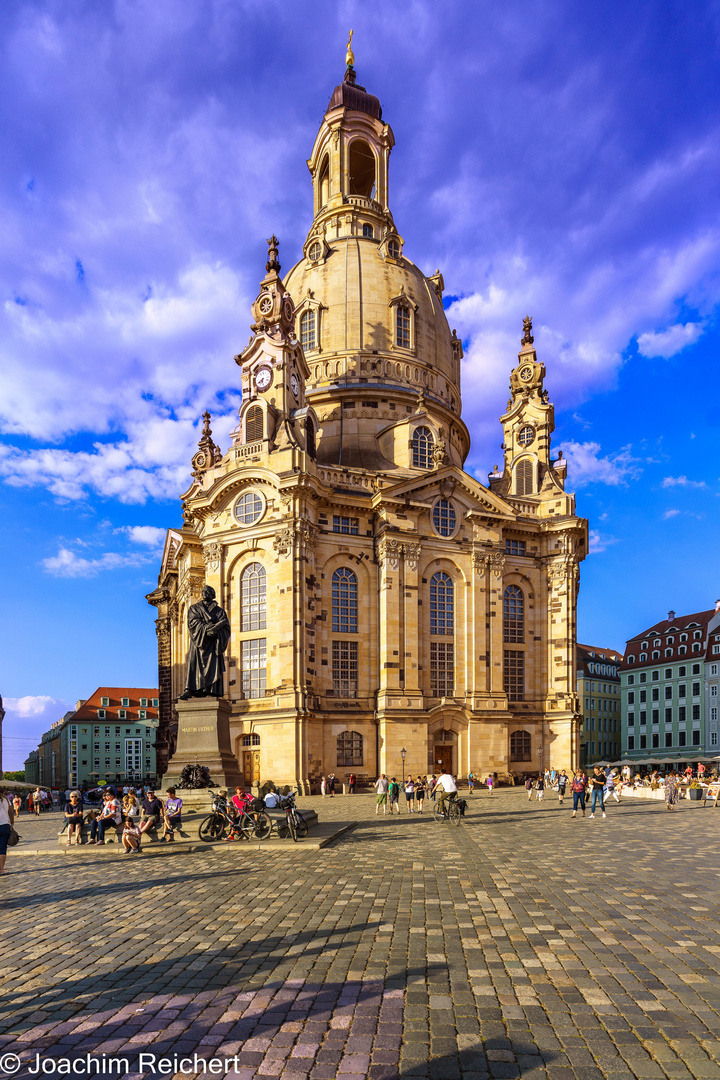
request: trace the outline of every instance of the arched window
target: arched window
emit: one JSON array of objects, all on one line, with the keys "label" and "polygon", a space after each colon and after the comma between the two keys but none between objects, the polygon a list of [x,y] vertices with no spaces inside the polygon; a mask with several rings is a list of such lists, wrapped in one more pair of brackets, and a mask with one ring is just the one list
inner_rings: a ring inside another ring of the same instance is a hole
[{"label": "arched window", "polygon": [[348,194],[361,196],[370,199],[374,197],[375,189],[375,178],[376,168],[374,155],[369,145],[362,140],[355,140],[351,143],[348,158]]},{"label": "arched window", "polygon": [[241,577],[241,628],[242,632],[266,629],[266,571],[262,564],[254,561],[243,570]]},{"label": "arched window", "polygon": [[357,604],[357,577],[349,568],[341,567],[332,574],[332,631],[338,633],[358,633]]},{"label": "arched window", "polygon": [[531,750],[531,736],[529,732],[523,730],[512,732],[510,739],[510,757],[512,761],[524,762],[531,761],[532,757]]},{"label": "arched window", "polygon": [[250,408],[246,416],[245,425],[245,439],[246,443],[257,441],[263,439],[263,411],[261,407],[257,405]]},{"label": "arched window", "polygon": [[242,737],[242,747],[260,746],[260,736],[256,733],[250,733],[252,734],[247,734]]},{"label": "arched window", "polygon": [[521,589],[515,585],[510,585],[504,590],[503,611],[503,623],[504,641],[511,643],[524,643],[524,597]]},{"label": "arched window", "polygon": [[419,427],[414,430],[412,441],[412,466],[428,469],[432,468],[432,454],[434,443],[434,439],[431,431],[426,427]]},{"label": "arched window", "polygon": [[401,253],[400,243],[395,239],[391,239],[388,243],[387,247],[389,255],[393,258],[399,258]]},{"label": "arched window", "polygon": [[520,496],[525,495],[530,495],[534,493],[534,478],[533,474],[534,470],[532,461],[526,458],[520,461],[515,470],[515,494]]},{"label": "arched window", "polygon": [[304,350],[313,350],[317,348],[317,323],[316,312],[314,308],[310,308],[302,314],[300,322],[300,336],[301,344]]},{"label": "arched window", "polygon": [[430,635],[454,635],[454,588],[452,580],[445,572],[439,571],[432,576],[430,583]]},{"label": "arched window", "polygon": [[353,731],[346,731],[337,736],[337,767],[358,767],[363,765],[363,736],[359,732]]},{"label": "arched window", "polygon": [[321,207],[327,203],[329,196],[329,159],[326,157],[320,169],[318,190],[319,192],[319,203]]},{"label": "arched window", "polygon": [[362,234],[364,238],[374,238],[374,233],[372,225],[368,224],[364,224],[363,227]]},{"label": "arched window", "polygon": [[306,435],[306,444],[307,452],[311,458],[315,458],[316,451],[315,430],[313,422],[310,418],[307,418],[305,423]]},{"label": "arched window", "polygon": [[403,348],[410,349],[411,345],[410,324],[410,307],[406,304],[398,304],[396,310],[396,345]]}]

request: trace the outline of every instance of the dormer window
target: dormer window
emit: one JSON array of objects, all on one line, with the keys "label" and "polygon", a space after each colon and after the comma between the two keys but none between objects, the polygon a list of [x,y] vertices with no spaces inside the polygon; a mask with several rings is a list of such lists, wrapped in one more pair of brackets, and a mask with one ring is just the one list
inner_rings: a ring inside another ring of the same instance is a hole
[{"label": "dormer window", "polygon": [[399,259],[401,254],[401,250],[399,242],[395,239],[391,239],[387,245],[387,249],[388,253],[391,257],[395,259]]},{"label": "dormer window", "polygon": [[675,640],[674,636],[668,636],[666,639],[666,644],[671,645],[669,644],[673,644]]},{"label": "dormer window", "polygon": [[658,638],[653,641],[653,647],[657,647],[661,646],[661,640]]},{"label": "dormer window", "polygon": [[300,324],[300,338],[302,347],[306,351],[316,350],[318,346],[317,335],[317,315],[314,308],[310,308],[302,313]]},{"label": "dormer window", "polygon": [[696,639],[700,639],[702,636],[702,631],[700,630],[695,630],[693,634],[693,638]]},{"label": "dormer window", "polygon": [[322,258],[323,248],[319,241],[315,240],[310,245],[307,252],[308,259],[313,262],[317,262]]},{"label": "dormer window", "polygon": [[410,349],[411,345],[411,318],[410,309],[407,304],[398,304],[396,310],[396,345],[401,348]]},{"label": "dormer window", "polygon": [[680,641],[685,643],[688,639],[688,633],[684,633],[680,635]]},{"label": "dormer window", "polygon": [[432,455],[433,451],[434,441],[432,433],[429,428],[423,426],[415,429],[412,439],[412,463],[414,467],[427,469],[431,469],[433,465]]},{"label": "dormer window", "polygon": [[643,641],[642,643],[641,641],[641,648],[642,650],[646,650],[648,647],[648,643],[647,641]]}]

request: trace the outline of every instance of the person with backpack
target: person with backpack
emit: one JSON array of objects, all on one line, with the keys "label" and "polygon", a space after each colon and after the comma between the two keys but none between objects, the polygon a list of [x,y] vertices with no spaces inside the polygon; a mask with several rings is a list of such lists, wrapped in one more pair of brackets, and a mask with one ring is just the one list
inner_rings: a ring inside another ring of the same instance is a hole
[{"label": "person with backpack", "polygon": [[544,797],[545,781],[545,774],[539,773],[535,783],[536,797],[538,802],[542,801]]},{"label": "person with backpack", "polygon": [[400,813],[399,806],[399,800],[400,786],[395,778],[393,777],[390,782],[388,793],[389,797],[390,808],[391,816],[397,808],[398,815]]},{"label": "person with backpack", "polygon": [[531,801],[532,797],[533,789],[533,783],[532,778],[528,777],[525,782],[525,788],[527,792],[528,801]]},{"label": "person with backpack", "polygon": [[405,792],[407,812],[410,813],[414,812],[415,786],[412,776],[409,776],[405,783]]},{"label": "person with backpack", "polygon": [[572,781],[571,788],[573,796],[573,806],[572,817],[575,818],[579,807],[582,811],[582,816],[585,817],[585,796],[587,785],[587,779],[582,771],[579,768],[575,773]]}]

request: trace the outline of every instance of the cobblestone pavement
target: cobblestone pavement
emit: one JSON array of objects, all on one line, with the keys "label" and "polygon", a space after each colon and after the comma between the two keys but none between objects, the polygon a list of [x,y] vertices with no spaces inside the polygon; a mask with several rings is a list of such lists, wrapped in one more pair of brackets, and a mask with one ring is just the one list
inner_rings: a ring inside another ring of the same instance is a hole
[{"label": "cobblestone pavement", "polygon": [[[720,811],[685,802],[671,814],[659,802],[610,803],[607,820],[571,819],[569,806],[559,807],[552,792],[544,804],[528,803],[523,790],[475,796],[460,828],[434,822],[429,815],[376,818],[370,795],[301,801],[318,809],[321,819],[358,820],[357,828],[330,848],[315,852],[250,852],[234,845],[178,859],[134,857],[67,859],[63,855],[7,860],[13,873],[2,878],[0,1066],[12,1072],[16,1053],[23,1059],[18,1076],[27,1076],[40,1053],[51,1071],[62,1058],[128,1060],[130,1075],[160,1075],[140,1053],[166,1057],[232,1058],[230,1077],[317,1080],[408,1077],[579,1080],[720,1077],[720,923],[717,916],[720,861],[715,840]],[[20,833],[56,827],[42,820],[20,824]],[[191,1058],[190,1075],[203,1074]]]}]

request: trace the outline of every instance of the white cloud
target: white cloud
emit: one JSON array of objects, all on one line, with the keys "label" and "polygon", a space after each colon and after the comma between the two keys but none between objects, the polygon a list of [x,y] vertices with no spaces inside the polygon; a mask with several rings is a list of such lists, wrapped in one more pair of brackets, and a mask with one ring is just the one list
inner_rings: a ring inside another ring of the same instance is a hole
[{"label": "white cloud", "polygon": [[568,477],[569,487],[573,490],[594,483],[600,483],[612,486],[620,486],[638,478],[642,471],[639,465],[639,459],[632,456],[629,445],[616,452],[603,457],[600,453],[601,447],[597,442],[580,443],[572,441],[562,444],[563,453],[568,460]]},{"label": "white cloud", "polygon": [[703,488],[707,486],[704,481],[694,481],[689,479],[684,475],[677,477],[671,477],[671,476],[663,478],[660,486],[664,488],[675,487]]},{"label": "white cloud", "polygon": [[160,548],[164,545],[166,534],[166,530],[162,528],[151,526],[127,526],[122,529],[129,537],[132,542],[136,544],[143,545],[156,549]]},{"label": "white cloud", "polygon": [[20,717],[26,718],[33,717],[46,713],[49,708],[58,704],[59,700],[47,695],[28,695],[18,698],[7,697],[3,698],[3,704],[6,709],[15,713]]},{"label": "white cloud", "polygon": [[679,515],[681,512],[679,509],[670,508],[663,513],[663,520],[667,520]]},{"label": "white cloud", "polygon": [[701,323],[688,323],[686,324],[676,324],[663,331],[649,332],[640,335],[638,339],[638,348],[641,354],[649,358],[660,357],[667,359],[673,356],[698,340],[704,329]]},{"label": "white cloud", "polygon": [[92,559],[84,558],[69,548],[60,545],[57,555],[42,560],[42,565],[47,572],[56,577],[81,578],[87,578],[96,576],[103,571],[141,565],[147,562],[155,556],[147,554],[124,555],[113,552],[107,552],[98,558]]},{"label": "white cloud", "polygon": [[592,529],[589,532],[589,554],[598,554],[603,552],[609,547],[619,542],[618,538],[605,534],[601,534],[598,530]]}]

